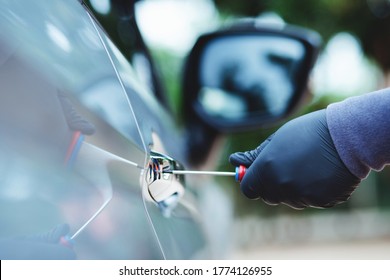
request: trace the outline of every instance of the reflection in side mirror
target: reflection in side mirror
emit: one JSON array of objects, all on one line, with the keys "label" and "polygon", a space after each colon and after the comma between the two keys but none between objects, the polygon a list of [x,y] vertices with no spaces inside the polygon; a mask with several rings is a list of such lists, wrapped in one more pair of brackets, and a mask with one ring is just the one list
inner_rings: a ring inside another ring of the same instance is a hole
[{"label": "reflection in side mirror", "polygon": [[280,119],[292,111],[305,91],[307,80],[316,57],[320,41],[319,37],[314,33],[304,30],[298,30],[261,28],[257,26],[247,25],[243,27],[220,31],[200,37],[189,58],[186,71],[186,82],[185,86],[187,102],[186,106],[207,123],[220,130],[226,130],[230,131],[245,128],[257,127]]},{"label": "reflection in side mirror", "polygon": [[207,113],[213,116],[228,119],[240,119],[249,117],[255,114],[278,116],[285,112],[294,93],[294,82],[305,54],[304,46],[300,42],[291,39],[272,36],[257,36],[248,35],[223,38],[215,40],[206,47],[201,58],[200,67],[200,90],[198,101]]}]

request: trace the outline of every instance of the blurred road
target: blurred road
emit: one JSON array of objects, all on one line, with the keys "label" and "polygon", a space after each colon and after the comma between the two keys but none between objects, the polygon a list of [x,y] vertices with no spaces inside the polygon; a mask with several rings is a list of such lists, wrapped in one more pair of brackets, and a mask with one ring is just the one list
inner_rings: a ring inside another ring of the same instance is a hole
[{"label": "blurred road", "polygon": [[234,223],[234,244],[230,259],[356,259],[385,259],[390,260],[390,212],[373,208],[343,212],[322,211],[314,215],[305,215],[298,213],[291,215],[280,215],[273,217],[263,218],[254,216],[236,219]]},{"label": "blurred road", "polygon": [[337,242],[313,244],[282,245],[264,246],[255,250],[253,249],[239,250],[232,253],[229,259],[239,259],[286,260],[305,260],[309,259],[320,260],[361,260],[365,259],[372,260],[390,260],[390,237],[389,239],[371,240],[365,240],[346,242]]}]

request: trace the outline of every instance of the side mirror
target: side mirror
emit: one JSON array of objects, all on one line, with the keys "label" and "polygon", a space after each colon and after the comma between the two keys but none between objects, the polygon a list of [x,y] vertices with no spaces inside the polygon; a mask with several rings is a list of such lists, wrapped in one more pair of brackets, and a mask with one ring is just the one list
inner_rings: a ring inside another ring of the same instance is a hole
[{"label": "side mirror", "polygon": [[251,129],[277,121],[286,116],[297,106],[306,89],[308,77],[318,54],[321,39],[317,33],[304,29],[290,26],[276,27],[265,25],[260,25],[254,20],[234,25],[230,28],[203,35],[198,39],[187,60],[184,77],[184,101],[185,115],[187,119],[199,118],[204,122],[219,131],[228,132]]}]

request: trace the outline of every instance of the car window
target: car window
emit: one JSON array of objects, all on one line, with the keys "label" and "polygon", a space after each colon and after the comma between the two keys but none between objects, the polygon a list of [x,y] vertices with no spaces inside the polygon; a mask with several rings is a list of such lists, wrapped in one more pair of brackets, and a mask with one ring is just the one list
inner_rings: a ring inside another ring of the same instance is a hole
[{"label": "car window", "polygon": [[119,51],[123,54],[125,59],[131,64],[137,77],[148,90],[143,94],[152,94],[160,103],[164,107],[168,108],[166,97],[162,84],[160,82],[157,71],[147,47],[144,42],[137,25],[134,10],[137,0],[123,1],[104,1],[104,5],[102,1],[86,0],[85,3],[102,27],[107,33],[110,38],[115,44]]}]

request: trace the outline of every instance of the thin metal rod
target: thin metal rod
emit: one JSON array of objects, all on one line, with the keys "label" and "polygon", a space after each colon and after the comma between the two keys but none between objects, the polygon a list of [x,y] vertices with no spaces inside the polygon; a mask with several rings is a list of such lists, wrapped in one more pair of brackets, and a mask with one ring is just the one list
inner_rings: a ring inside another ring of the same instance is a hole
[{"label": "thin metal rod", "polygon": [[181,170],[172,170],[168,171],[163,171],[163,173],[170,173],[180,175],[192,174],[195,175],[207,175],[224,176],[235,176],[236,174],[235,172],[231,172],[213,171],[199,171]]}]

